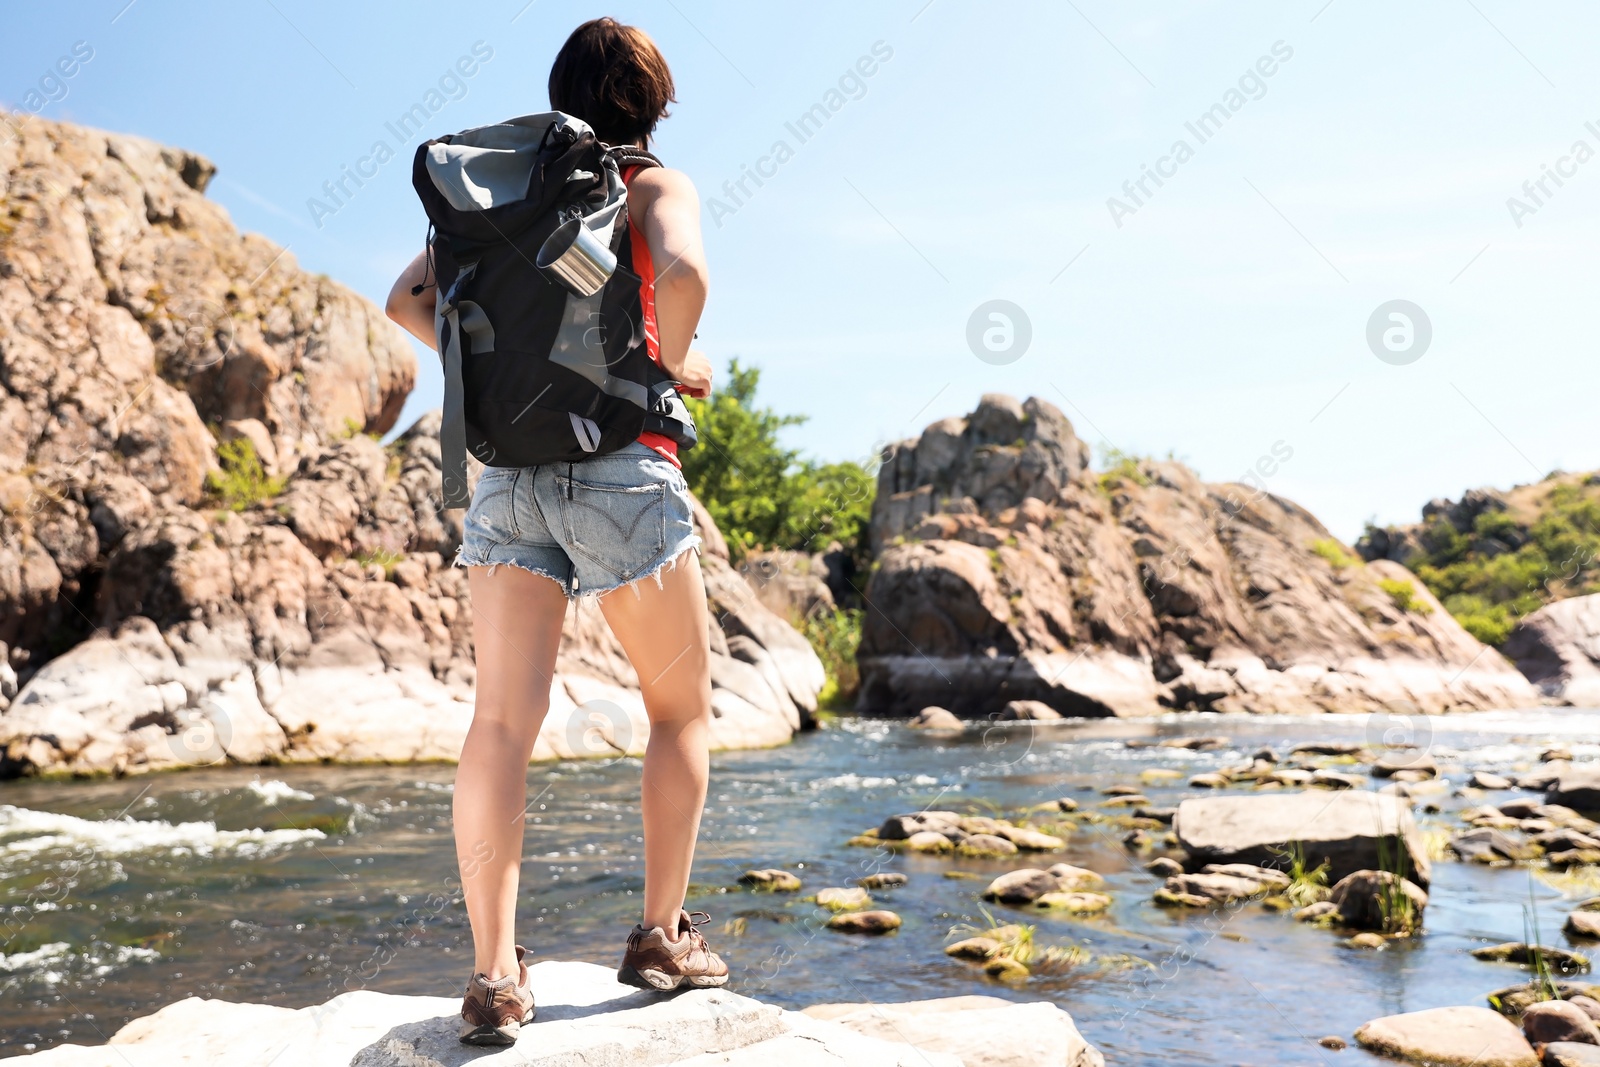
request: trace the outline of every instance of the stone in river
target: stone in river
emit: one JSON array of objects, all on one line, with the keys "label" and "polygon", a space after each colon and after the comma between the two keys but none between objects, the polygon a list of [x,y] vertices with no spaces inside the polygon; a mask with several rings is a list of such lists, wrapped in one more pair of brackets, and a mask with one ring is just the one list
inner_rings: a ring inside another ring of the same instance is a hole
[{"label": "stone in river", "polygon": [[1059,720],[1063,716],[1044,702],[1036,700],[1014,700],[1005,705],[998,717],[1002,721],[1040,721]]},{"label": "stone in river", "polygon": [[1184,873],[1184,867],[1174,859],[1167,857],[1158,857],[1145,864],[1145,870],[1160,877],[1166,878]]},{"label": "stone in river", "polygon": [[828,921],[828,928],[838,931],[853,933],[882,934],[890,932],[901,927],[902,921],[897,914],[886,910],[844,912],[836,915]]},{"label": "stone in river", "polygon": [[817,905],[839,911],[865,907],[871,903],[870,897],[865,889],[857,887],[832,887],[819,890],[816,896]]},{"label": "stone in river", "polygon": [[978,936],[962,940],[945,947],[945,953],[954,957],[978,960],[986,960],[994,956],[1003,947],[1000,941],[988,937]]},{"label": "stone in river", "polygon": [[894,872],[877,872],[868,875],[858,880],[858,885],[867,890],[892,888],[907,884],[908,876],[902,873]]},{"label": "stone in river", "polygon": [[1328,862],[1330,879],[1335,881],[1357,870],[1380,868],[1385,854],[1400,852],[1413,881],[1425,888],[1431,875],[1426,850],[1408,806],[1401,799],[1363,790],[1337,793],[1300,792],[1268,796],[1224,796],[1187,799],[1180,803],[1175,827],[1179,843],[1196,866],[1214,862],[1238,862],[1266,865],[1281,863],[1285,852],[1301,848],[1310,867]]},{"label": "stone in river", "polygon": [[1600,1046],[1600,1030],[1592,1019],[1578,1006],[1562,999],[1531,1004],[1523,1013],[1522,1028],[1526,1039],[1536,1045],[1554,1042],[1571,1042]]},{"label": "stone in river", "polygon": [[915,852],[923,852],[934,853],[951,851],[954,846],[947,836],[934,831],[921,831],[911,835],[905,842],[906,847]]},{"label": "stone in river", "polygon": [[982,857],[992,857],[1016,854],[1018,850],[1017,846],[1005,838],[990,834],[973,834],[956,847],[956,851],[963,855]]},{"label": "stone in river", "polygon": [[1551,1042],[1544,1047],[1543,1067],[1600,1067],[1600,1046],[1571,1042]]},{"label": "stone in river", "polygon": [[1338,907],[1341,923],[1356,928],[1376,930],[1404,919],[1404,915],[1388,914],[1389,900],[1403,896],[1409,903],[1413,928],[1420,926],[1422,914],[1428,903],[1428,894],[1408,879],[1400,878],[1389,871],[1364,870],[1352,873],[1334,885],[1328,899]]},{"label": "stone in river", "polygon": [[[1532,947],[1525,942],[1508,942],[1499,944],[1480,947],[1472,950],[1471,955],[1476,959],[1492,962],[1506,962],[1524,965],[1532,965],[1534,954]],[[1586,972],[1589,968],[1589,960],[1582,955],[1557,948],[1542,946],[1539,951],[1545,962],[1553,971],[1563,974],[1574,974]]]},{"label": "stone in river", "polygon": [[1371,1051],[1412,1062],[1463,1067],[1539,1067],[1538,1057],[1516,1026],[1497,1013],[1481,1007],[1443,1007],[1379,1018],[1364,1025],[1355,1032],[1357,1042]]},{"label": "stone in river", "polygon": [[788,892],[800,890],[802,884],[799,878],[790,872],[779,869],[748,870],[739,878],[740,882],[759,890]]},{"label": "stone in river", "polygon": [[1489,772],[1479,771],[1474,773],[1468,784],[1474,787],[1485,790],[1496,791],[1509,790],[1512,786],[1511,779]]},{"label": "stone in river", "polygon": [[1034,906],[1044,908],[1082,914],[1096,913],[1107,910],[1113,901],[1107,894],[1088,892],[1048,892],[1035,899]]},{"label": "stone in river", "polygon": [[908,726],[939,732],[958,732],[964,730],[964,722],[947,709],[934,706],[925,708],[908,722]]},{"label": "stone in river", "polygon": [[1568,936],[1577,938],[1600,939],[1600,911],[1588,911],[1580,910],[1569,913],[1565,923],[1564,930]]},{"label": "stone in river", "polygon": [[1512,861],[1528,859],[1532,854],[1532,850],[1499,830],[1487,827],[1480,827],[1455,836],[1450,842],[1450,846],[1463,860],[1488,863],[1508,860]]}]

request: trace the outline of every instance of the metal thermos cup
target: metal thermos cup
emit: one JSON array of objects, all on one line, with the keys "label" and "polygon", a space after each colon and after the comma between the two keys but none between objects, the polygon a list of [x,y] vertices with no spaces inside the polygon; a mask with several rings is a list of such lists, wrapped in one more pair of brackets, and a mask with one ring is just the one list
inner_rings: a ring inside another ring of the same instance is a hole
[{"label": "metal thermos cup", "polygon": [[536,258],[536,264],[546,275],[580,297],[590,297],[602,289],[617,267],[617,257],[584,224],[582,218],[573,218],[559,226],[543,244]]}]

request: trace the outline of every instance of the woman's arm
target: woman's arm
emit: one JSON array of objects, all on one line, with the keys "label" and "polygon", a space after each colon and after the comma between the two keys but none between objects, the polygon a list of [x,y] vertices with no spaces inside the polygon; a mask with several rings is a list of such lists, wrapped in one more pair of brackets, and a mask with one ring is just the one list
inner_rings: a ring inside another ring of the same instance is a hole
[{"label": "woman's arm", "polygon": [[425,251],[413,260],[394,283],[386,303],[387,316],[431,348],[436,348],[434,288],[431,284],[418,295],[412,295],[412,289],[423,283],[428,272],[427,252]]},{"label": "woman's arm", "polygon": [[704,354],[690,347],[707,297],[708,273],[701,234],[698,197],[692,181],[680,171],[651,167],[641,171],[631,180],[628,199],[630,217],[641,224],[655,269],[655,304],[660,356],[663,368],[683,385],[686,394],[703,398],[711,392],[712,367]]}]

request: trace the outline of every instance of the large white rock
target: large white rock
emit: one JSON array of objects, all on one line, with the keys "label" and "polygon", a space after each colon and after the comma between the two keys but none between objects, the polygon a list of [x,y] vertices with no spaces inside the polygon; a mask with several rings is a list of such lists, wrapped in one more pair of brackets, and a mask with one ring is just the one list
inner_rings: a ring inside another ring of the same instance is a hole
[{"label": "large white rock", "polygon": [[[460,1001],[453,998],[393,995],[363,990],[343,994],[324,1004],[298,1009],[188,998],[128,1024],[104,1046],[62,1045],[28,1057],[43,1067],[279,1067],[454,1067],[465,1065],[624,1067],[739,1065],[743,1067],[957,1067],[1014,1061],[970,1060],[789,1011],[723,990],[696,990],[669,997],[621,986],[611,969],[581,962],[543,961],[529,968],[539,1014],[515,1047],[494,1051],[461,1045],[456,1037]],[[1066,1016],[1048,1005],[1036,1005],[1055,1015]]]},{"label": "large white rock", "polygon": [[1016,1003],[989,996],[963,996],[914,1002],[885,1004],[824,1004],[805,1009],[806,1015],[840,1024],[859,1033],[884,1040],[910,1043],[926,1053],[954,1053],[966,1067],[1105,1067],[1102,1055],[1082,1037],[1068,1013],[1046,1002]]},{"label": "large white rock", "polygon": [[1600,706],[1600,594],[1590,594],[1554,602],[1523,618],[1505,643],[1505,653],[1546,697],[1563,704],[1592,707]]},{"label": "large white rock", "polygon": [[1426,888],[1431,874],[1425,848],[1406,802],[1397,796],[1361,790],[1280,793],[1268,796],[1226,796],[1189,799],[1180,803],[1174,824],[1180,843],[1195,863],[1244,863],[1261,866],[1285,866],[1286,851],[1294,844],[1303,844],[1309,866],[1328,861],[1330,882],[1359,870],[1383,868],[1385,842],[1401,842],[1410,868],[1406,876]]},{"label": "large white rock", "polygon": [[1432,1064],[1441,1067],[1537,1067],[1539,1060],[1518,1028],[1503,1016],[1487,1008],[1462,1006],[1438,1008],[1384,1017],[1368,1022],[1355,1032],[1356,1040],[1367,1049],[1414,1063]]}]

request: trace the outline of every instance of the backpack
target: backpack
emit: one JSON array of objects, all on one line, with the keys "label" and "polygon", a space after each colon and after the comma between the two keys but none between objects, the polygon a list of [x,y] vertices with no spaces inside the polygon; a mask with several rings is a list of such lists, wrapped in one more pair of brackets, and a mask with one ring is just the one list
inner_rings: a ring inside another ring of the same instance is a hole
[{"label": "backpack", "polygon": [[461,509],[469,503],[466,453],[488,466],[517,467],[576,461],[624,448],[646,430],[664,434],[686,449],[696,442],[693,422],[670,376],[650,358],[645,340],[639,275],[634,273],[622,165],[660,166],[658,159],[638,147],[603,145],[585,122],[560,112],[529,115],[427,141],[415,153],[412,181],[431,223],[428,246],[436,297],[436,328],[446,384],[440,440],[444,507]]}]

